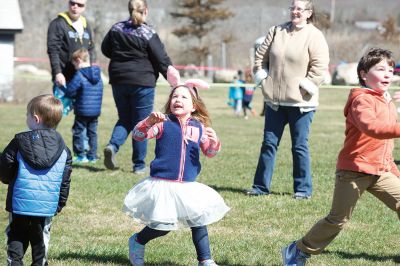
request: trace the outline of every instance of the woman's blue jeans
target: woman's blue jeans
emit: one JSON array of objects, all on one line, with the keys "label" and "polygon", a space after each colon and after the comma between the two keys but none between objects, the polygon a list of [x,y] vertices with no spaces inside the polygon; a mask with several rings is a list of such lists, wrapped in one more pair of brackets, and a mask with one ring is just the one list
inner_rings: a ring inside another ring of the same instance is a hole
[{"label": "woman's blue jeans", "polygon": [[[112,84],[112,90],[114,99],[118,113],[118,120],[114,127],[109,144],[110,145],[114,146],[116,153],[120,147],[126,140],[128,136],[135,126],[142,120],[149,116],[153,109],[155,90],[153,87],[141,87],[123,84]],[[137,141],[132,138],[132,153],[133,171],[145,168],[145,159],[147,152],[147,140],[141,141]]]},{"label": "woman's blue jeans", "polygon": [[253,189],[260,194],[267,194],[271,193],[270,186],[275,164],[276,153],[286,124],[289,124],[292,144],[293,174],[294,183],[293,188],[295,193],[305,196],[311,196],[312,192],[312,183],[311,166],[308,142],[308,138],[311,125],[315,111],[305,112],[301,112],[299,107],[293,107],[279,106],[279,110],[275,111],[270,107],[266,106],[265,114],[264,137],[261,149],[258,163],[254,179]]}]

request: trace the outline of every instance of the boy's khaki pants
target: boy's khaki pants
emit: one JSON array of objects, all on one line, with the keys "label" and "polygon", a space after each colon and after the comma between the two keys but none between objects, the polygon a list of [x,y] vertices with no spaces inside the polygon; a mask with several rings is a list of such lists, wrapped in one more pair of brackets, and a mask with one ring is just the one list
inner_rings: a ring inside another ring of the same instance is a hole
[{"label": "boy's khaki pants", "polygon": [[336,172],[336,179],[332,205],[330,213],[324,218],[318,221],[303,238],[297,241],[297,247],[302,251],[311,254],[319,254],[339,233],[343,228],[346,222],[349,220],[358,200],[364,191],[368,191],[384,203],[391,209],[396,211],[400,220],[400,179],[391,173],[386,172],[380,176],[350,171],[341,170]]}]

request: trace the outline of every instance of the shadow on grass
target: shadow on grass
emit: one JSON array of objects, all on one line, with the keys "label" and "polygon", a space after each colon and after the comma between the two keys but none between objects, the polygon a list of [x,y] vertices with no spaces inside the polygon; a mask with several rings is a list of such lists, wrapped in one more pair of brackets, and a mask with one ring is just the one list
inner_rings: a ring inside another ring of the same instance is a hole
[{"label": "shadow on grass", "polygon": [[282,264],[263,264],[265,263],[261,264],[260,263],[254,264],[255,263],[249,264],[242,264],[244,263],[238,264],[234,264],[224,261],[219,260],[217,261],[218,265],[225,266],[268,266],[266,265],[271,266],[278,266]]},{"label": "shadow on grass", "polygon": [[[131,265],[126,255],[118,254],[94,254],[74,252],[64,252],[59,255],[53,258],[57,260],[71,260],[71,259],[88,262],[93,263],[103,263],[101,264],[112,263],[118,265]],[[146,265],[151,266],[186,266],[183,264],[177,264],[173,262],[169,261],[164,261],[159,263],[146,263]]]},{"label": "shadow on grass", "polygon": [[[213,185],[215,186],[210,186],[210,187],[219,192],[230,192],[242,194],[244,196],[248,196],[246,195],[246,191],[247,189],[238,188],[219,186],[217,186]],[[271,195],[282,196],[288,195],[292,195],[291,193],[287,192],[277,192],[273,191],[269,194]]]},{"label": "shadow on grass", "polygon": [[219,192],[228,192],[239,193],[244,195],[245,189],[244,189],[229,187],[220,186],[210,185],[210,187]]},{"label": "shadow on grass", "polygon": [[273,191],[269,194],[279,196],[286,196],[290,195],[291,197],[292,193],[286,192],[277,192]]},{"label": "shadow on grass", "polygon": [[125,255],[119,254],[105,254],[83,253],[77,252],[70,251],[66,252],[62,252],[57,256],[52,258],[59,260],[69,260],[74,259],[76,260],[89,262],[96,263],[112,263],[120,265],[130,265],[129,259]]},{"label": "shadow on grass", "polygon": [[394,160],[394,162],[396,165],[400,165],[400,160]]},{"label": "shadow on grass", "polygon": [[159,263],[145,263],[146,266],[148,265],[149,266],[185,266],[185,264],[178,264],[173,262],[167,261]]},{"label": "shadow on grass", "polygon": [[85,164],[81,164],[83,163],[79,164],[76,163],[72,165],[72,167],[78,169],[78,168],[81,169],[85,169],[91,172],[102,172],[107,170],[104,168],[100,168],[93,165]]},{"label": "shadow on grass", "polygon": [[329,251],[323,252],[325,253],[332,254],[336,254],[336,255],[346,259],[363,259],[375,262],[378,262],[391,261],[395,263],[400,263],[400,255],[387,256],[377,255],[370,254],[362,252],[363,253],[353,253],[338,251],[333,251],[335,252]]}]

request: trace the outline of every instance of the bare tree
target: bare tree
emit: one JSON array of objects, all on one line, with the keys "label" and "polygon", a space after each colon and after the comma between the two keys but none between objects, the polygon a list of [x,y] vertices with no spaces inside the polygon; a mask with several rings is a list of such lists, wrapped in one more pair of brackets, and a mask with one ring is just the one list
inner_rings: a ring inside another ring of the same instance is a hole
[{"label": "bare tree", "polygon": [[203,42],[204,37],[214,29],[216,21],[225,20],[235,15],[227,9],[229,8],[216,7],[226,0],[181,0],[177,2],[178,11],[170,13],[172,17],[186,22],[187,23],[183,26],[172,31],[178,38],[191,39],[196,39],[197,43],[188,48],[196,55],[197,64],[204,65],[206,56],[210,53],[209,46]]},{"label": "bare tree", "polygon": [[386,40],[390,40],[388,41],[400,39],[400,33],[397,32],[396,21],[396,20],[393,16],[389,16],[382,24],[382,25],[384,29],[383,35],[385,39]]},{"label": "bare tree", "polygon": [[315,12],[315,18],[314,25],[320,29],[327,29],[331,28],[332,24],[332,20],[329,13],[321,11],[320,12],[319,10]]}]

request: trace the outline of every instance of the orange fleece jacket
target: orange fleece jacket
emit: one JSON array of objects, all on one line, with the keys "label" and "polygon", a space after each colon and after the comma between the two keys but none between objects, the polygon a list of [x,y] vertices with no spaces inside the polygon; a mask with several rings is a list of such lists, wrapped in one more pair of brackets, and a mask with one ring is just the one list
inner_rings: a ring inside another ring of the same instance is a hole
[{"label": "orange fleece jacket", "polygon": [[397,122],[397,115],[396,108],[392,101],[386,99],[381,93],[365,88],[355,88],[350,91],[348,99],[344,109],[344,115],[346,118],[346,125],[344,145],[338,156],[337,166],[337,170],[347,170],[366,173],[376,175],[380,175],[385,172],[390,172],[400,177],[400,173],[394,161],[392,153],[394,148],[394,142],[393,138],[400,137],[400,123]]}]

